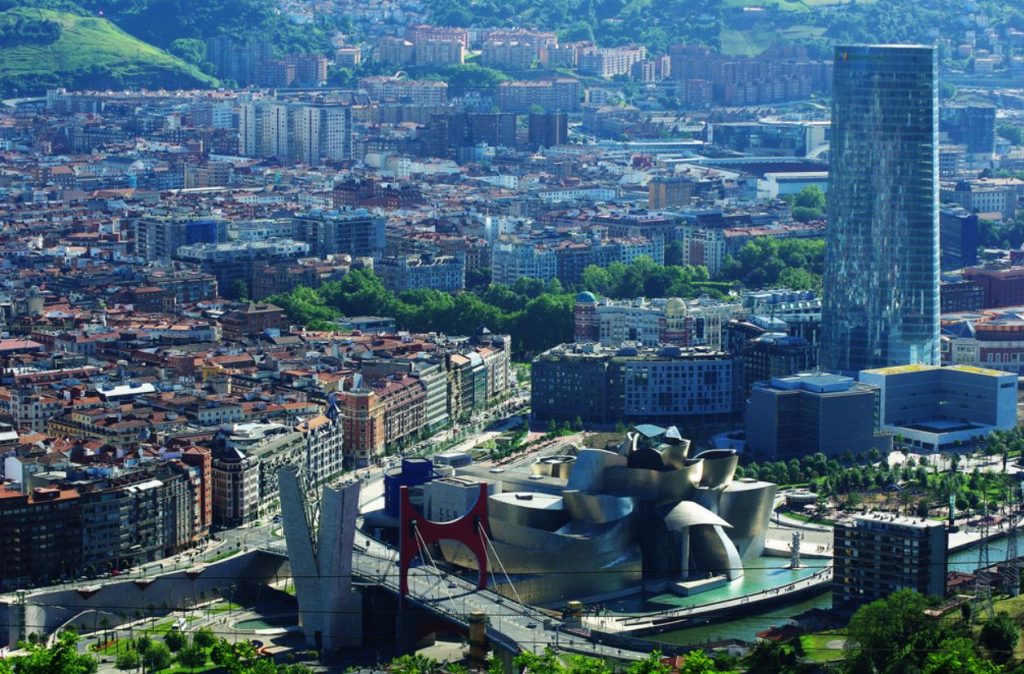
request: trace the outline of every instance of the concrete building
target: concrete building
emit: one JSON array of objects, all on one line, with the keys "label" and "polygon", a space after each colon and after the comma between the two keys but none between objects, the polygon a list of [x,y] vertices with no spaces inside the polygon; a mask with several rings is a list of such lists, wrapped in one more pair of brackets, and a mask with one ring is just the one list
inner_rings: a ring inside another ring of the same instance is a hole
[{"label": "concrete building", "polygon": [[311,166],[319,166],[325,162],[339,162],[352,158],[352,111],[350,107],[338,105],[310,105],[297,107],[292,114],[294,149],[290,154],[301,163]]},{"label": "concrete building", "polygon": [[963,278],[982,287],[984,293],[983,308],[990,308],[1024,306],[1024,267],[1020,266],[1005,267],[1001,266],[983,266],[963,269]]},{"label": "concrete building", "polygon": [[885,598],[900,589],[912,589],[926,595],[940,598],[945,596],[947,568],[947,535],[944,523],[926,519],[922,520],[884,513],[874,513],[836,522],[834,532],[834,601],[836,605],[851,610],[875,600]]},{"label": "concrete building", "polygon": [[528,118],[528,148],[535,151],[541,148],[548,148],[566,144],[568,140],[568,119],[566,113],[556,112],[547,113],[531,113]]},{"label": "concrete building", "polygon": [[597,299],[592,293],[582,292],[576,296],[574,340],[578,342],[599,342],[604,346],[617,347],[629,342],[650,347],[661,345],[692,346],[706,346],[716,349],[723,349],[722,328],[740,309],[740,305],[698,300],[685,301],[678,298],[665,298],[623,300]]},{"label": "concrete building", "polygon": [[954,185],[944,186],[941,192],[940,197],[943,203],[953,203],[957,204],[969,212],[985,214],[987,219],[1010,220],[1015,217],[1017,210],[1018,195],[1016,187],[1010,185],[988,184],[985,179],[974,181],[961,180]]},{"label": "concrete building", "polygon": [[326,414],[321,414],[301,422],[295,427],[295,431],[301,434],[304,446],[302,452],[301,465],[306,483],[311,488],[326,485],[343,471],[343,425],[340,419],[340,412],[337,408],[335,399],[331,400]]},{"label": "concrete building", "polygon": [[202,243],[218,243],[227,240],[227,220],[216,216],[198,217],[181,214],[172,214],[162,215],[154,213],[138,218],[133,225],[136,254],[148,261],[168,261],[175,257],[180,246]]},{"label": "concrete building", "polygon": [[298,162],[311,166],[318,166],[327,161],[342,161],[352,156],[352,112],[350,106],[321,104],[309,105],[282,102],[274,100],[264,100],[241,104],[239,108],[239,154],[246,157],[268,158]]},{"label": "concrete building", "polygon": [[[941,269],[946,270],[954,270],[976,265],[978,261],[977,250],[980,242],[978,226],[978,215],[957,207],[946,206],[940,209],[940,241]],[[943,307],[942,312],[948,311]]]},{"label": "concrete building", "polygon": [[755,382],[788,376],[815,369],[817,363],[816,350],[808,340],[801,336],[795,336],[774,332],[769,332],[745,343],[740,350],[736,366],[735,378],[744,398]]},{"label": "concrete building", "polygon": [[686,177],[678,176],[655,176],[648,182],[648,208],[655,210],[660,210],[668,208],[688,205],[694,194],[695,183]]},{"label": "concrete building", "polygon": [[196,244],[178,247],[177,259],[194,264],[202,271],[211,274],[216,277],[219,289],[223,296],[236,299],[244,288],[246,296],[251,296],[253,273],[270,263],[296,259],[307,256],[310,251],[310,244],[289,239],[269,239],[260,241],[239,241],[210,244]]},{"label": "concrete building", "polygon": [[[263,334],[268,330],[281,330],[287,328],[288,323],[283,309],[273,304],[249,302],[242,309],[234,309],[227,312],[221,317],[223,339],[230,341],[240,341]],[[198,421],[208,423],[223,423],[232,419],[217,418],[223,412],[219,411],[214,415],[207,415],[204,420],[201,409],[197,417]]]},{"label": "concrete building", "polygon": [[925,451],[954,451],[966,450],[993,430],[1010,430],[1017,426],[1017,374],[966,365],[954,365],[947,367],[920,365],[908,365],[862,371],[859,375],[860,382],[877,386],[879,390],[880,427],[902,437],[904,444]]},{"label": "concrete building", "polygon": [[234,527],[253,521],[259,515],[260,499],[260,469],[258,460],[235,448],[225,446],[214,451],[211,465],[213,482],[213,520],[216,525]]},{"label": "concrete building", "polygon": [[39,584],[76,573],[81,562],[82,520],[80,493],[74,488],[39,487],[26,494],[5,486],[0,488],[0,534],[5,542],[0,579],[0,585],[5,589],[12,589],[30,584]]},{"label": "concrete building", "polygon": [[405,79],[398,76],[375,76],[361,79],[360,86],[367,91],[372,98],[379,101],[391,101],[406,102],[419,106],[443,106],[447,100],[447,84],[442,81]]},{"label": "concrete building", "polygon": [[772,460],[788,459],[821,452],[834,458],[848,450],[855,455],[877,448],[882,451],[892,447],[891,437],[878,434],[878,389],[870,385],[856,382],[853,378],[821,373],[806,373],[793,376],[778,377],[754,383],[746,404],[745,424],[747,449]]},{"label": "concrete building", "polygon": [[466,50],[464,45],[459,39],[427,39],[414,43],[414,60],[417,66],[444,66],[464,63]]},{"label": "concrete building", "polygon": [[504,112],[529,112],[534,104],[549,112],[576,112],[580,110],[583,91],[580,81],[574,78],[557,78],[546,80],[503,81],[498,87],[498,107]]},{"label": "concrete building", "polygon": [[465,266],[462,258],[453,256],[409,255],[383,257],[374,267],[376,273],[380,276],[385,287],[394,292],[418,289],[432,289],[455,293],[465,288]]},{"label": "concrete building", "polygon": [[943,315],[952,313],[963,312],[981,311],[984,307],[984,289],[979,285],[971,281],[964,280],[953,277],[950,281],[943,281],[940,290],[941,309]]},{"label": "concrete building", "polygon": [[520,278],[532,278],[546,281],[557,277],[558,267],[557,257],[554,250],[529,241],[511,240],[502,240],[494,243],[491,256],[492,283],[512,285]]},{"label": "concrete building", "polygon": [[704,266],[713,279],[720,275],[726,252],[727,241],[724,230],[719,228],[710,228],[693,225],[681,225],[679,229],[680,240],[682,244],[682,265]]},{"label": "concrete building", "polygon": [[670,346],[659,348],[637,347],[608,348],[593,344],[567,344],[555,347],[537,356],[531,364],[531,397],[533,416],[540,420],[572,421],[576,419],[605,424],[613,424],[619,421],[636,422],[689,421],[693,423],[730,418],[733,412],[733,358],[727,354],[702,347],[684,348]]},{"label": "concrete building", "polygon": [[581,74],[604,78],[609,78],[620,75],[629,75],[634,64],[643,61],[646,57],[646,47],[632,45],[630,46],[588,49],[578,55],[578,67]]},{"label": "concrete building", "polygon": [[321,210],[313,210],[296,216],[293,222],[295,236],[309,245],[311,255],[318,257],[342,253],[357,257],[371,257],[378,259],[383,255],[386,243],[385,234],[385,219],[374,215],[363,208],[325,211]]},{"label": "concrete building", "polygon": [[343,453],[346,466],[361,467],[375,464],[383,454],[385,448],[393,448],[401,443],[409,441],[425,428],[426,422],[426,389],[419,377],[397,374],[389,378],[375,381],[367,385],[360,385],[340,394],[338,398],[341,418],[344,429]]},{"label": "concrete building", "polygon": [[627,265],[641,257],[646,257],[658,264],[664,264],[664,243],[660,240],[641,237],[623,238],[595,238],[588,240],[563,240],[553,246],[557,263],[557,277],[564,286],[572,286],[581,283],[584,269],[591,265],[605,268],[616,261]]}]

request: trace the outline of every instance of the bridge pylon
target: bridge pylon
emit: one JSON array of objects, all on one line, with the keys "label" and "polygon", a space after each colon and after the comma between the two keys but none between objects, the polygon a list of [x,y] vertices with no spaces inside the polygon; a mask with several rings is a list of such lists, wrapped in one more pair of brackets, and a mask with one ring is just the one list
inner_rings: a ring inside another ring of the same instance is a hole
[{"label": "bridge pylon", "polygon": [[421,550],[422,546],[428,546],[445,539],[459,542],[466,546],[476,557],[479,570],[478,589],[485,589],[488,577],[488,559],[481,532],[489,536],[487,513],[488,485],[482,482],[479,486],[479,493],[476,501],[467,513],[458,519],[446,522],[435,522],[427,519],[418,512],[411,503],[408,487],[403,486],[400,491],[399,532],[400,596],[409,595],[408,573],[413,560],[420,554],[429,554],[429,550]]}]

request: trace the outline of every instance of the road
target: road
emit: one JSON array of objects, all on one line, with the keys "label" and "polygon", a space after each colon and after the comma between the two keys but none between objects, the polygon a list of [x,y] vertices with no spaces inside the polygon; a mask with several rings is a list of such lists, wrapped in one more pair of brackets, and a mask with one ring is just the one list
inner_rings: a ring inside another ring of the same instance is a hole
[{"label": "road", "polygon": [[[633,652],[595,643],[581,636],[554,628],[561,627],[561,621],[535,608],[520,604],[488,589],[478,590],[473,582],[443,571],[427,563],[411,569],[408,580],[411,598],[418,605],[450,617],[464,624],[468,615],[474,611],[481,611],[489,617],[488,638],[514,652],[517,648],[539,653],[549,646],[559,649],[594,655],[606,658],[641,659],[647,657],[647,652]],[[396,559],[397,551],[377,541],[359,536],[360,546],[353,551],[353,572],[398,593],[399,580]]]}]

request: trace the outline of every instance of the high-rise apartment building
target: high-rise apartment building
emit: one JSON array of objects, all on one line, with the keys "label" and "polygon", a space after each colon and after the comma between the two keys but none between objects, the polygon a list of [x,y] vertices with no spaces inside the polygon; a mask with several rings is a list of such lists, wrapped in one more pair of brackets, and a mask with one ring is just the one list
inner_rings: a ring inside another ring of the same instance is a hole
[{"label": "high-rise apartment building", "polygon": [[947,562],[947,536],[944,523],[925,519],[922,520],[883,513],[855,516],[849,520],[837,522],[835,526],[833,600],[837,606],[853,608],[887,596],[898,590],[908,588],[932,596],[941,597],[945,595]]},{"label": "high-rise apartment building", "polygon": [[938,92],[937,50],[931,46],[838,46],[835,53],[828,216],[825,270],[821,361],[824,368],[847,371],[910,363],[938,364],[939,360]]},{"label": "high-rise apartment building", "polygon": [[351,157],[352,146],[351,119],[351,107],[340,105],[292,105],[273,101],[262,101],[241,105],[239,111],[239,151],[243,156],[265,158],[288,159],[316,167],[325,161],[340,161]]},{"label": "high-rise apartment building", "polygon": [[152,214],[135,220],[133,228],[136,254],[148,261],[169,260],[174,257],[181,246],[203,243],[217,243],[227,240],[227,221],[219,217],[210,216],[199,217],[183,214]]}]

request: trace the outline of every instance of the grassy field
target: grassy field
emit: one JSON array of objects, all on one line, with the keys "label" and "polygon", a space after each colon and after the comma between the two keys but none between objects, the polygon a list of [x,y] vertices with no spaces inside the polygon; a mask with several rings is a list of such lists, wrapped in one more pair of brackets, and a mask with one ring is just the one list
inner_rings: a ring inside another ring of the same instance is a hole
[{"label": "grassy field", "polygon": [[844,657],[844,650],[842,646],[843,638],[840,634],[830,631],[808,634],[800,636],[801,645],[807,657],[816,662],[823,663],[841,661]]},{"label": "grassy field", "polygon": [[216,85],[216,80],[192,66],[162,50],[129,35],[105,19],[79,16],[67,13],[41,9],[15,8],[1,14],[7,15],[18,14],[30,19],[54,21],[61,25],[61,37],[49,44],[35,44],[0,47],[0,90],[10,92],[15,80],[36,85],[53,86],[59,84],[87,84],[91,81],[117,80],[126,84],[175,87]]},{"label": "grassy field", "polygon": [[825,33],[825,28],[803,25],[798,25],[779,30],[768,26],[756,25],[749,29],[722,29],[721,34],[722,51],[727,54],[751,56],[758,55],[776,43],[789,44],[819,37]]},{"label": "grassy field", "polygon": [[[848,0],[765,0],[761,1],[753,0],[724,0],[723,7],[727,8],[746,7],[762,7],[766,8],[771,7],[786,11],[805,11],[817,7],[845,4],[848,4]],[[873,0],[860,0],[859,4],[863,4],[873,2]]]}]

